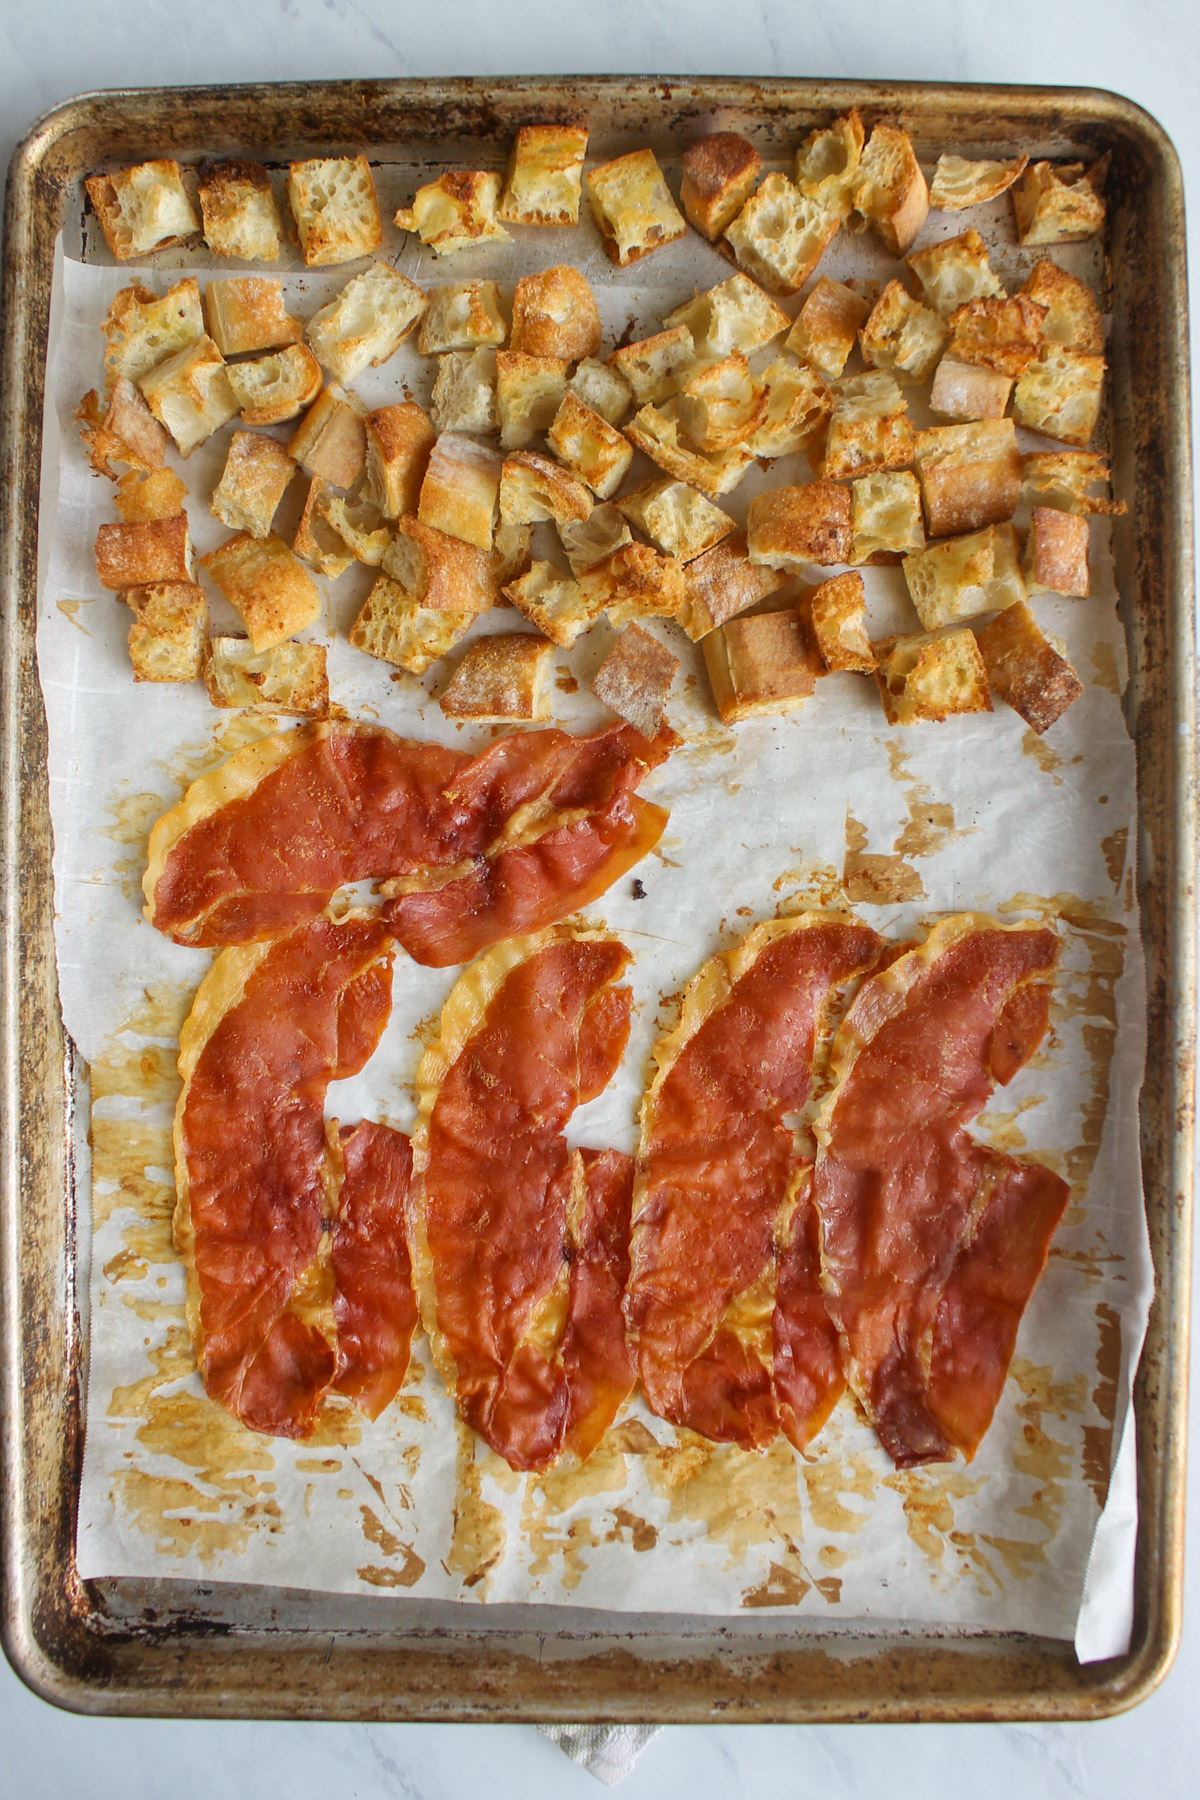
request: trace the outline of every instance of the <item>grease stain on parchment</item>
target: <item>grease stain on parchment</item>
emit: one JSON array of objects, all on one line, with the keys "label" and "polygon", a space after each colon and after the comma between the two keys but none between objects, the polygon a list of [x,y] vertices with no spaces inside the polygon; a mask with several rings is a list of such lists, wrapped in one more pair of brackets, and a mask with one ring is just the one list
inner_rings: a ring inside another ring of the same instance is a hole
[{"label": "grease stain on parchment", "polygon": [[1101,1509],[1106,1504],[1112,1463],[1115,1415],[1117,1406],[1122,1355],[1122,1331],[1120,1315],[1108,1304],[1099,1301],[1095,1308],[1098,1336],[1096,1354],[1096,1382],[1091,1397],[1103,1423],[1097,1425],[1085,1425],[1083,1433],[1082,1466],[1083,1475]]},{"label": "grease stain on parchment", "polygon": [[82,605],[91,603],[89,598],[77,599],[60,599],[56,601],[57,608],[78,631],[86,637],[90,638],[93,636],[81,622],[78,616],[79,610]]},{"label": "grease stain on parchment", "polygon": [[486,1599],[491,1583],[491,1573],[506,1552],[507,1532],[503,1513],[484,1497],[482,1489],[482,1464],[488,1449],[463,1422],[456,1418],[456,1489],[454,1502],[452,1540],[444,1565],[448,1573],[458,1575],[465,1589],[481,1588],[481,1598]]},{"label": "grease stain on parchment", "polygon": [[847,807],[845,819],[845,853],[843,865],[842,883],[847,899],[853,903],[870,904],[893,904],[926,899],[926,892],[918,871],[902,856],[867,852],[868,835],[866,828]]},{"label": "grease stain on parchment", "polygon": [[1120,699],[1121,688],[1114,646],[1106,640],[1098,639],[1093,645],[1090,652],[1094,673],[1095,685],[1108,691]]},{"label": "grease stain on parchment", "polygon": [[928,1467],[897,1472],[884,1477],[883,1485],[900,1495],[908,1536],[925,1557],[934,1586],[950,1586],[965,1575],[972,1578],[981,1594],[994,1593],[1002,1585],[997,1571],[986,1552],[980,1549],[976,1534],[959,1528],[955,1503],[973,1498],[985,1485],[985,1476],[973,1477],[958,1467]]},{"label": "grease stain on parchment", "polygon": [[1030,727],[1023,732],[1021,743],[1022,753],[1032,759],[1043,773],[1051,775],[1056,786],[1061,785],[1063,778],[1056,773],[1062,766],[1062,759],[1058,753],[1036,733]]},{"label": "grease stain on parchment", "polygon": [[425,1562],[411,1545],[407,1545],[385,1525],[374,1510],[365,1504],[360,1504],[361,1529],[367,1541],[377,1546],[387,1558],[400,1558],[400,1567],[369,1565],[356,1570],[358,1577],[369,1584],[384,1587],[412,1587],[425,1571]]},{"label": "grease stain on parchment", "polygon": [[100,827],[102,834],[118,844],[131,847],[135,854],[117,860],[112,866],[112,876],[125,898],[132,898],[141,893],[142,876],[146,865],[149,834],[155,822],[168,808],[160,793],[146,791],[113,795],[104,807],[112,822]]},{"label": "grease stain on parchment", "polygon": [[977,827],[957,827],[952,806],[948,803],[934,800],[932,791],[924,780],[912,773],[901,744],[889,739],[885,745],[892,780],[908,789],[905,798],[908,817],[893,844],[893,851],[905,857],[926,857],[937,853],[961,836],[973,834]]},{"label": "grease stain on parchment", "polygon": [[[585,1552],[606,1542],[628,1539],[638,1551],[657,1541],[657,1528],[628,1508],[619,1506],[613,1511],[614,1525],[603,1535],[597,1535],[593,1519],[565,1517],[584,1502],[606,1495],[624,1493],[629,1479],[628,1455],[646,1453],[628,1450],[630,1421],[605,1435],[584,1463],[563,1457],[549,1469],[526,1475],[520,1517],[520,1531],[532,1555],[529,1572],[533,1578],[549,1574],[560,1560],[559,1582],[567,1592],[577,1587],[589,1565]],[[654,1454],[660,1448],[651,1440]]]}]

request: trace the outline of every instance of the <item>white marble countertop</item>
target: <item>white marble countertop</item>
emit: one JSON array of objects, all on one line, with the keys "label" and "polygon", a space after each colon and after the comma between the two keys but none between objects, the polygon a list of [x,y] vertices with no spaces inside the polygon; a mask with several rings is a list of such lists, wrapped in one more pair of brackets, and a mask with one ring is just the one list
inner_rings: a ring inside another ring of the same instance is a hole
[{"label": "white marble countertop", "polygon": [[[1175,141],[1189,186],[1200,181],[1200,11],[1191,0],[1095,0],[1089,8],[1010,0],[984,7],[964,0],[912,0],[890,5],[848,0],[819,9],[781,0],[615,0],[587,7],[554,0],[443,0],[428,8],[382,0],[215,0],[187,9],[167,0],[144,0],[135,8],[104,0],[0,0],[0,166],[36,115],[80,90],[117,86],[330,77],[543,72],[738,73],[1045,83],[1114,89],[1153,112]],[[1091,1726],[749,1727],[672,1728],[656,1737],[620,1790],[624,1800],[792,1793],[818,1786],[826,1800],[887,1794],[889,1800],[1006,1800],[1014,1791],[1041,1800],[1150,1794],[1161,1800],[1194,1795],[1200,1776],[1200,1489],[1195,1483],[1189,1520],[1192,1556],[1182,1651],[1161,1689],[1132,1714]],[[443,1799],[486,1792],[498,1799],[599,1793],[596,1784],[531,1727],[261,1724],[83,1719],[56,1712],[28,1693],[0,1658],[0,1795],[35,1800],[86,1791],[93,1800],[205,1800],[236,1793],[286,1794],[293,1800]],[[1195,268],[1199,228],[1193,213],[1188,239]]]}]

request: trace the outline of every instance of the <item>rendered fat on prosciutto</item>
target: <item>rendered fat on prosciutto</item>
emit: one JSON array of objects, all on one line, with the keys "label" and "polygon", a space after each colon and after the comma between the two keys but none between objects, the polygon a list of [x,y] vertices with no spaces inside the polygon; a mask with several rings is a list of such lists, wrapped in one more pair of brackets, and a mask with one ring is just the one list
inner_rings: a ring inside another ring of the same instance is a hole
[{"label": "rendered fat on prosciutto", "polygon": [[181,1090],[175,1120],[176,1182],[175,1242],[187,1269],[189,1322],[207,1392],[256,1431],[300,1438],[310,1431],[322,1396],[333,1386],[350,1395],[373,1417],[402,1381],[416,1315],[403,1225],[412,1156],[405,1136],[369,1122],[339,1134],[326,1127],[323,1114],[327,1083],[357,1073],[374,1051],[390,1012],[392,941],[377,917],[351,914],[338,921],[320,917],[271,942],[226,949],[202,983],[180,1039]]},{"label": "rendered fat on prosciutto", "polygon": [[586,1458],[634,1385],[620,1302],[627,1277],[632,1159],[615,1151],[570,1150],[562,1133],[576,1107],[602,1092],[619,1064],[629,1031],[630,990],[618,984],[630,958],[625,946],[604,934],[559,929],[495,946],[462,975],[443,1009],[439,1038],[424,1056],[418,1076],[419,1122],[414,1138],[414,1276],[421,1313],[438,1365],[464,1419],[516,1469],[542,1468],[565,1450]]},{"label": "rendered fat on prosciutto", "polygon": [[832,989],[874,965],[882,946],[874,931],[852,920],[811,913],[758,926],[735,950],[711,958],[688,987],[678,1027],[655,1047],[656,1072],[643,1106],[627,1316],[637,1347],[641,1381],[652,1410],[711,1438],[763,1446],[782,1428],[799,1449],[809,1444],[844,1388],[838,1341],[821,1293],[816,1233],[809,1195],[810,1159],[798,1147],[794,1116],[808,1100],[820,1013]]},{"label": "rendered fat on prosciutto", "polygon": [[1051,1171],[983,1146],[963,1129],[980,1111],[996,1083],[1006,1084],[1033,1054],[1046,1028],[1058,942],[1049,929],[969,914],[942,920],[925,941],[864,983],[837,1034],[831,1055],[836,1081],[815,1128],[821,1144],[813,1179],[826,1291],[847,1352],[849,1379],[898,1467],[975,1454],[1002,1391],[1020,1319],[1039,1276],[1068,1196],[1067,1184]]},{"label": "rendered fat on prosciutto", "polygon": [[626,724],[578,738],[556,729],[515,733],[472,755],[349,721],[324,721],[250,744],[196,782],[152,830],[144,888],[149,921],[178,942],[212,946],[261,940],[319,914],[339,886],[364,880],[388,881],[403,896],[392,905],[392,932],[418,961],[449,963],[511,933],[559,918],[603,890],[658,840],[667,814],[633,798],[632,791],[676,742],[668,731],[649,741]]}]

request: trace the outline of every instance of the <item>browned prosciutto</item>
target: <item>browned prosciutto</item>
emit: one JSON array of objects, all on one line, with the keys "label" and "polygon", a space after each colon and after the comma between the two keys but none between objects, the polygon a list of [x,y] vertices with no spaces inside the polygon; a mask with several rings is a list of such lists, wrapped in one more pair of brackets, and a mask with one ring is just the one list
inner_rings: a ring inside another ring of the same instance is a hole
[{"label": "browned prosciutto", "polygon": [[850,1380],[898,1467],[975,1453],[1002,1391],[1019,1321],[1039,1276],[1068,1195],[1066,1183],[1048,1169],[988,1149],[965,1133],[997,1082],[1007,1083],[1034,1052],[1046,1028],[1058,944],[1054,932],[1032,925],[1003,925],[982,915],[961,915],[939,922],[925,942],[864,983],[837,1034],[831,1056],[838,1082],[816,1126],[822,1144],[812,1181],[830,1309],[843,1335]]},{"label": "browned prosciutto", "polygon": [[782,1428],[800,1449],[813,1439],[844,1387],[837,1336],[820,1290],[818,1245],[809,1194],[811,1158],[799,1152],[793,1117],[808,1099],[819,1016],[830,990],[874,964],[882,945],[875,933],[859,923],[811,913],[758,926],[737,949],[711,959],[686,990],[680,1026],[655,1048],[657,1070],[643,1107],[627,1317],[636,1342],[641,1380],[650,1406],[664,1417],[716,1439],[762,1446]]},{"label": "browned prosciutto", "polygon": [[322,1114],[327,1084],[361,1070],[375,1048],[390,1012],[392,940],[376,916],[350,915],[339,921],[319,917],[272,942],[226,949],[202,983],[181,1034],[180,1068],[184,1083],[176,1110],[176,1244],[187,1266],[189,1320],[206,1389],[250,1428],[300,1438],[311,1429],[321,1397],[333,1386],[353,1396],[372,1417],[392,1397],[404,1376],[415,1313],[403,1227],[411,1161],[407,1139],[382,1125],[362,1124],[330,1140]]},{"label": "browned prosciutto", "polygon": [[177,941],[201,946],[262,940],[320,913],[339,886],[368,879],[388,882],[390,932],[419,962],[445,964],[470,956],[501,937],[553,922],[601,892],[658,840],[668,815],[631,791],[674,745],[669,731],[650,741],[625,724],[579,738],[556,729],[513,733],[474,756],[350,721],[327,721],[253,743],[196,782],[152,831],[144,887],[149,921]]},{"label": "browned prosciutto", "polygon": [[418,1079],[420,1118],[415,1138],[414,1274],[421,1312],[440,1369],[464,1417],[515,1469],[541,1468],[566,1449],[583,1459],[594,1447],[634,1383],[620,1303],[627,1275],[633,1160],[616,1152],[571,1151],[562,1133],[575,1107],[601,1093],[617,1068],[629,1031],[630,991],[618,984],[630,957],[623,945],[602,934],[558,930],[500,944],[465,971],[443,1009],[439,1038],[422,1061]]}]

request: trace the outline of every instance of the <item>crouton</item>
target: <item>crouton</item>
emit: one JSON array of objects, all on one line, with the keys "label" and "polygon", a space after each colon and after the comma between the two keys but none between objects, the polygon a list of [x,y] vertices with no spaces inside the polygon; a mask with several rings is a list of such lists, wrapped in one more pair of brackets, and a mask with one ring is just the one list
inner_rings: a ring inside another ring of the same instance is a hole
[{"label": "crouton", "polygon": [[279,255],[282,223],[267,170],[260,163],[243,158],[218,163],[202,161],[199,171],[199,193],[205,242],[215,255],[246,260],[275,261]]},{"label": "crouton", "polygon": [[589,137],[586,121],[564,123],[537,123],[520,126],[512,148],[497,214],[505,223],[539,227],[570,226],[578,223],[581,194],[581,177]]},{"label": "crouton", "polygon": [[664,323],[667,328],[685,327],[691,335],[695,357],[705,361],[720,360],[736,352],[751,355],[789,327],[789,317],[750,276],[739,272],[685,302],[666,316]]},{"label": "crouton", "polygon": [[547,444],[563,464],[581,479],[602,499],[610,498],[620,486],[632,460],[633,447],[624,436],[568,389],[547,432]]},{"label": "crouton", "polygon": [[463,638],[479,616],[473,611],[456,613],[424,607],[397,582],[382,574],[375,582],[350,631],[348,640],[354,647],[419,676]]},{"label": "crouton", "polygon": [[162,297],[139,283],[120,290],[111,302],[103,328],[105,373],[109,384],[122,375],[134,383],[167,358],[204,337],[205,331],[198,281],[188,276],[168,289]]},{"label": "crouton", "polygon": [[497,396],[501,444],[507,449],[524,449],[549,428],[562,402],[566,388],[567,363],[564,359],[547,356],[536,356],[512,350],[496,352]]},{"label": "crouton", "polygon": [[985,242],[974,229],[969,229],[965,234],[935,244],[906,258],[906,265],[917,282],[925,302],[942,317],[947,319],[957,307],[975,298],[1004,297],[1004,289],[990,266]]},{"label": "crouton", "polygon": [[507,241],[510,235],[497,218],[497,209],[500,193],[500,176],[490,171],[450,171],[418,189],[410,208],[402,208],[395,213],[395,225],[414,233],[439,256],[449,256],[484,242]]},{"label": "crouton", "polygon": [[739,263],[770,293],[785,294],[796,292],[811,275],[840,228],[840,218],[800,192],[785,174],[775,172],[768,175],[724,233]]},{"label": "crouton", "polygon": [[199,560],[241,618],[255,652],[272,648],[315,622],[321,611],[321,597],[315,583],[289,547],[274,534],[261,541],[242,532]]},{"label": "crouton", "polygon": [[724,539],[713,548],[686,564],[684,572],[684,598],[677,612],[678,621],[692,641],[699,641],[712,631],[784,585],[788,576],[770,567],[755,565],[749,559],[746,536],[739,532]]},{"label": "crouton", "polygon": [[549,458],[538,453],[517,451],[505,457],[502,467],[499,494],[500,517],[507,524],[528,524],[550,521],[585,520],[591,512],[593,503],[587,488],[579,478]]},{"label": "crouton", "polygon": [[857,564],[882,561],[893,562],[924,547],[920,486],[915,477],[908,471],[870,474],[851,482],[852,549],[849,560]]},{"label": "crouton", "polygon": [[915,382],[924,382],[938,359],[946,340],[946,329],[938,315],[911,296],[898,280],[888,282],[859,334],[863,358],[868,367],[880,369]]},{"label": "crouton", "polygon": [[1048,506],[1083,514],[1123,514],[1127,510],[1125,502],[1091,494],[1089,490],[1097,484],[1108,490],[1110,476],[1109,465],[1104,458],[1091,451],[1062,451],[1032,453],[1022,456],[1022,499],[1030,506]]},{"label": "crouton", "polygon": [[619,369],[592,358],[585,358],[579,364],[574,374],[568,382],[568,391],[573,393],[586,405],[605,419],[608,424],[619,426],[625,417],[634,398],[630,383]]},{"label": "crouton", "polygon": [[1019,566],[1016,533],[1012,524],[999,524],[968,535],[941,540],[905,558],[903,571],[912,601],[925,630],[932,631],[990,611],[1003,608],[1028,597]]},{"label": "crouton", "polygon": [[943,418],[956,422],[1003,418],[1013,386],[1012,378],[976,364],[961,361],[946,353],[935,371],[929,399],[930,409]]},{"label": "crouton", "polygon": [[498,283],[481,279],[458,282],[434,288],[429,292],[427,308],[421,318],[417,349],[424,355],[497,346],[503,343],[507,329],[500,311]]},{"label": "crouton", "polygon": [[1089,592],[1089,570],[1088,561],[1090,530],[1087,517],[1078,513],[1047,507],[1033,507],[1023,566],[1024,577],[1031,592],[1049,591],[1072,597],[1086,597]]},{"label": "crouton", "polygon": [[430,406],[433,421],[439,432],[466,432],[472,434],[489,435],[499,431],[500,424],[497,394],[496,350],[485,347],[473,350],[451,351],[440,356]]},{"label": "crouton", "polygon": [[557,523],[557,532],[573,574],[577,576],[632,540],[628,525],[615,505],[606,502],[596,505],[586,520],[565,520]]},{"label": "crouton", "polygon": [[289,163],[288,199],[296,223],[304,262],[308,267],[334,265],[370,255],[381,244],[381,226],[373,180],[365,154],[352,158],[314,159]]},{"label": "crouton", "polygon": [[201,226],[183,184],[181,166],[172,159],[158,159],[108,174],[86,178],[85,186],[111,252],[118,261],[144,255],[198,232]]},{"label": "crouton", "polygon": [[821,668],[817,652],[794,609],[788,609],[732,619],[703,636],[702,647],[713,694],[722,721],[729,725],[755,716],[792,711],[813,693]]},{"label": "crouton", "polygon": [[935,538],[974,530],[1011,519],[1020,498],[1021,467],[1015,427],[1010,418],[928,428],[916,434],[914,456],[924,501],[928,534]]},{"label": "crouton", "polygon": [[127,637],[135,681],[193,681],[201,674],[208,631],[208,611],[203,591],[194,583],[180,581],[137,586],[126,591],[124,597],[135,616]]},{"label": "crouton", "polygon": [[836,386],[823,445],[813,467],[824,480],[858,476],[907,467],[913,462],[914,436],[902,394],[893,378],[883,370],[843,379]]},{"label": "crouton", "polygon": [[875,126],[861,158],[853,183],[853,205],[858,214],[873,226],[883,243],[894,255],[903,256],[910,249],[930,210],[927,185],[908,134],[896,126],[882,123]]},{"label": "crouton", "polygon": [[590,284],[580,272],[569,265],[559,265],[519,278],[514,292],[510,349],[540,358],[559,358],[569,362],[595,355],[601,346],[602,330],[598,308]]},{"label": "crouton", "polygon": [[419,496],[418,513],[422,522],[484,550],[491,549],[498,506],[502,458],[489,448],[461,434],[446,432],[439,437],[431,452]]},{"label": "crouton", "polygon": [[344,385],[355,381],[370,366],[378,366],[390,358],[424,313],[427,303],[423,289],[385,262],[377,261],[351,279],[335,299],[318,310],[308,321],[304,336],[321,363]]},{"label": "crouton", "polygon": [[843,221],[847,219],[854,205],[854,191],[862,158],[865,134],[856,108],[836,118],[831,125],[811,132],[797,151],[795,162],[795,183],[800,192]]},{"label": "crouton", "polygon": [[247,276],[209,280],[206,285],[205,304],[210,334],[224,356],[228,356],[281,348],[300,341],[304,333],[302,321],[288,314],[284,305],[282,282],[279,278]]},{"label": "crouton", "polygon": [[211,497],[210,509],[215,517],[232,530],[249,532],[253,537],[262,539],[269,535],[276,510],[296,470],[296,463],[276,440],[258,433],[235,431],[232,436],[221,478]]},{"label": "crouton", "polygon": [[734,520],[692,487],[668,477],[658,477],[644,483],[617,502],[621,513],[644,533],[659,549],[685,563],[707,551],[737,529]]},{"label": "crouton", "polygon": [[337,487],[349,490],[364,472],[366,453],[365,408],[355,395],[327,387],[306,414],[288,442],[288,453],[311,475],[322,477]]},{"label": "crouton", "polygon": [[112,385],[107,403],[103,408],[94,390],[85,396],[76,414],[89,461],[97,473],[116,479],[113,462],[124,462],[133,470],[148,472],[162,470],[169,435],[154,417],[141,393],[127,377],[119,376]]},{"label": "crouton", "polygon": [[631,152],[595,167],[585,176],[592,213],[612,259],[622,268],[686,233],[686,221],[675,206],[654,153],[649,148]]},{"label": "crouton", "polygon": [[181,513],[187,494],[187,484],[170,468],[148,471],[130,470],[118,480],[114,496],[114,503],[120,519],[126,524],[171,518]]},{"label": "crouton", "polygon": [[1003,611],[975,634],[992,690],[1008,703],[1038,735],[1042,735],[1083,692],[1083,684],[1069,661],[1055,649],[1040,630],[1029,606],[1020,600]]},{"label": "crouton", "polygon": [[397,521],[396,533],[381,560],[385,571],[414,600],[426,609],[453,613],[482,612],[495,603],[496,593],[488,553],[406,515]]},{"label": "crouton", "polygon": [[685,434],[696,448],[711,454],[745,443],[764,422],[767,404],[766,390],[750,376],[747,359],[740,350],[694,371],[684,378],[677,404],[679,419]]},{"label": "crouton", "polygon": [[226,373],[244,424],[258,426],[287,422],[315,401],[321,390],[323,377],[319,363],[305,345],[295,344],[280,351],[252,360],[228,365]]},{"label": "crouton", "polygon": [[820,375],[813,369],[794,363],[787,357],[779,356],[764,370],[761,379],[766,404],[761,423],[746,442],[746,448],[757,458],[771,459],[793,452],[814,450],[824,442],[833,405],[833,397]]},{"label": "crouton", "polygon": [[1099,354],[1103,348],[1103,335],[1100,309],[1092,289],[1084,282],[1046,258],[1036,264],[1019,291],[1047,310],[1042,325],[1042,342]]},{"label": "crouton", "polygon": [[865,595],[861,574],[851,572],[832,577],[807,594],[798,604],[798,612],[818,651],[828,672],[846,671],[872,673],[877,666],[877,659],[868,637],[865,620]]},{"label": "crouton", "polygon": [[469,719],[477,723],[542,722],[553,716],[549,685],[553,667],[554,646],[543,637],[520,633],[507,633],[480,638],[469,644],[438,704],[448,717]]},{"label": "crouton", "polygon": [[172,355],[141,377],[139,385],[151,410],[168,431],[184,458],[239,411],[220,351],[210,338],[204,337]]},{"label": "crouton", "polygon": [[684,566],[674,557],[666,556],[646,545],[630,542],[591,567],[579,577],[585,604],[606,610],[613,623],[619,625],[631,619],[658,616],[675,616],[684,599]]},{"label": "crouton", "polygon": [[393,532],[380,511],[364,493],[347,496],[328,492],[320,502],[323,515],[358,561],[368,566],[376,567],[380,565],[393,540]]},{"label": "crouton", "polygon": [[948,353],[959,361],[979,365],[1014,379],[1020,375],[1039,354],[1046,309],[1022,294],[1010,298],[981,298],[970,301],[955,309],[949,318],[950,334]]},{"label": "crouton", "polygon": [[680,660],[658,639],[634,622],[624,629],[591,680],[591,691],[600,701],[647,738],[654,738],[663,725],[666,701]]},{"label": "crouton", "polygon": [[109,590],[120,591],[137,586],[194,581],[193,560],[186,515],[181,512],[163,519],[100,525],[95,542],[95,557],[99,584]]},{"label": "crouton", "polygon": [[1022,154],[1009,161],[969,160],[951,153],[944,153],[939,156],[930,190],[930,206],[936,210],[957,211],[993,200],[1011,188],[1028,167],[1029,157]]},{"label": "crouton", "polygon": [[965,627],[941,632],[898,635],[874,644],[878,661],[876,675],[888,724],[908,726],[922,720],[942,721],[955,714],[992,711],[986,668],[973,632]]},{"label": "crouton", "polygon": [[564,575],[551,563],[539,560],[532,563],[528,571],[518,579],[505,585],[502,593],[547,639],[562,648],[570,648],[579,636],[595,624],[603,610],[602,600],[597,596],[586,598],[577,580]]},{"label": "crouton", "polygon": [[364,422],[366,445],[366,481],[368,497],[386,518],[395,519],[404,513],[415,512],[430,453],[436,440],[436,433],[428,416],[415,401],[402,401],[370,412]]},{"label": "crouton", "polygon": [[610,364],[628,383],[639,406],[657,402],[676,393],[685,372],[696,360],[695,349],[691,334],[685,326],[679,325],[668,330],[618,348],[610,359]]},{"label": "crouton", "polygon": [[1024,246],[1078,241],[1091,237],[1103,229],[1106,213],[1102,189],[1107,172],[1108,156],[1086,169],[1082,163],[1056,166],[1046,160],[1032,163],[1011,191],[1018,241]]},{"label": "crouton", "polygon": [[494,530],[493,543],[488,562],[488,578],[494,592],[498,594],[506,582],[518,579],[531,565],[532,527],[528,524],[500,520]]},{"label": "crouton", "polygon": [[661,407],[644,405],[625,428],[625,435],[665,472],[699,489],[711,498],[718,498],[736,488],[753,458],[753,453],[742,444],[710,455],[691,448],[680,439],[681,420],[677,411],[678,399],[671,399]]},{"label": "crouton", "polygon": [[328,503],[335,491],[326,480],[318,476],[312,479],[292,541],[292,551],[306,564],[331,580],[336,579],[356,562],[355,554],[328,517]]},{"label": "crouton", "polygon": [[330,711],[326,646],[289,641],[257,654],[247,638],[220,637],[213,640],[203,673],[211,704],[218,707],[259,707],[289,714],[313,717],[323,717]]},{"label": "crouton", "polygon": [[870,309],[866,300],[851,288],[826,276],[821,276],[801,308],[786,340],[786,346],[827,381],[841,376],[858,332]]},{"label": "crouton", "polygon": [[1013,417],[1019,425],[1080,448],[1087,448],[1098,422],[1106,361],[1102,355],[1055,345],[1044,347],[1037,361],[1031,364],[1018,379],[1013,397]]},{"label": "crouton", "polygon": [[716,242],[750,196],[761,168],[761,157],[749,140],[735,132],[714,132],[693,141],[683,154],[681,201],[684,214],[702,235],[712,242]]},{"label": "crouton", "polygon": [[849,562],[852,548],[851,490],[835,482],[820,480],[801,486],[779,486],[756,496],[750,505],[747,529],[748,548],[751,561],[794,572],[806,563],[833,564]]}]

